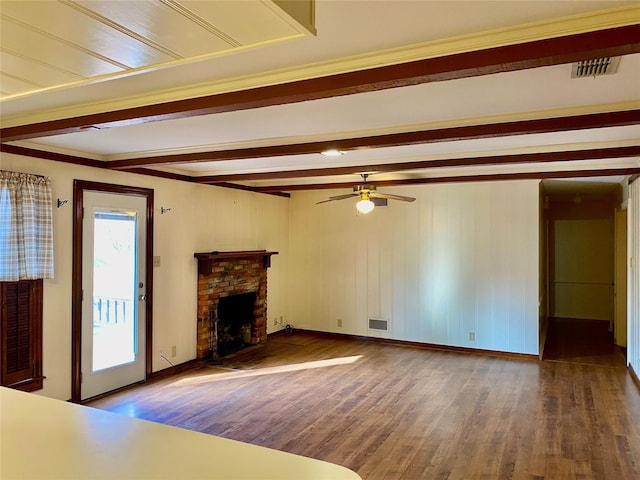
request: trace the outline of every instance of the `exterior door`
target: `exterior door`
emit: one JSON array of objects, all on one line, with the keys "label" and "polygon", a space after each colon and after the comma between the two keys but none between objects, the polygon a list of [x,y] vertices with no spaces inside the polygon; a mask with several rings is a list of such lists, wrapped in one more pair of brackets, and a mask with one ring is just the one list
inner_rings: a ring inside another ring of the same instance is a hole
[{"label": "exterior door", "polygon": [[145,316],[146,288],[146,198],[141,196],[91,191],[83,191],[82,250],[82,323],[81,346],[81,399],[86,399],[146,379],[146,320]]}]

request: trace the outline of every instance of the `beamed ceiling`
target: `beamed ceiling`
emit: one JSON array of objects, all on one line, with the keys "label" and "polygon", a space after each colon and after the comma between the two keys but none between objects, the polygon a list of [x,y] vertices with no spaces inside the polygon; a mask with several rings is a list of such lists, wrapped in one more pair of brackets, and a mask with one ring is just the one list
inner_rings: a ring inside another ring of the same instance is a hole
[{"label": "beamed ceiling", "polygon": [[[293,2],[299,11],[286,11],[292,2],[95,1],[19,2],[1,1],[2,152],[12,154],[285,196],[298,190],[348,188],[359,181],[359,174],[369,173],[375,185],[406,187],[415,184],[514,179],[594,179],[616,182],[640,172],[640,6],[637,2],[615,1],[530,2],[340,1]],[[605,74],[572,78],[576,63],[610,57],[615,68]],[[320,152],[332,149],[343,153],[339,156],[323,156]]]}]

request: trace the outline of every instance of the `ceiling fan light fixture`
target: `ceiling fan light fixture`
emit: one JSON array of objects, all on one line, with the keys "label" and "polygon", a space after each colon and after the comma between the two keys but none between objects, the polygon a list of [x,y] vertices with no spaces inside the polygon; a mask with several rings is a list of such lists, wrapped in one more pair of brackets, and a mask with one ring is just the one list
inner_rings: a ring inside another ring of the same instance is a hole
[{"label": "ceiling fan light fixture", "polygon": [[320,153],[325,156],[341,156],[345,154],[345,152],[335,149],[328,149],[321,152]]},{"label": "ceiling fan light fixture", "polygon": [[365,214],[369,213],[370,212],[374,209],[374,203],[368,197],[364,197],[356,203],[356,208],[360,213]]}]

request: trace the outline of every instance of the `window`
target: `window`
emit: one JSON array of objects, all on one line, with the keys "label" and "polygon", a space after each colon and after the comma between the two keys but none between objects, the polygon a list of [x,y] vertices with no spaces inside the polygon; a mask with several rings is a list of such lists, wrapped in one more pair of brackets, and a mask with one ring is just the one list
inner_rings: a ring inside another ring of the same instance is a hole
[{"label": "window", "polygon": [[0,170],[0,363],[0,385],[29,391],[43,388],[42,361],[42,320],[43,278],[53,278],[53,242],[51,181],[47,177]]}]

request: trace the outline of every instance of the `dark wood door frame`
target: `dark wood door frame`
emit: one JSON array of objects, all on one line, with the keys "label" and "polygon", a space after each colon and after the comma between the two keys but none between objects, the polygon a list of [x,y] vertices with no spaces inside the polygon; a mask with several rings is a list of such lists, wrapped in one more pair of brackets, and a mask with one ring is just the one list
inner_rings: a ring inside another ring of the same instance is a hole
[{"label": "dark wood door frame", "polygon": [[117,185],[79,180],[74,180],[74,191],[73,195],[74,207],[73,232],[72,304],[72,382],[71,401],[76,402],[81,402],[81,388],[82,374],[81,369],[82,335],[82,253],[83,235],[82,231],[83,215],[83,191],[90,191],[141,196],[146,198],[146,275],[145,279],[147,300],[145,306],[146,333],[145,346],[145,370],[146,378],[149,378],[152,372],[153,292],[153,234],[154,190],[145,188],[122,185]]}]

